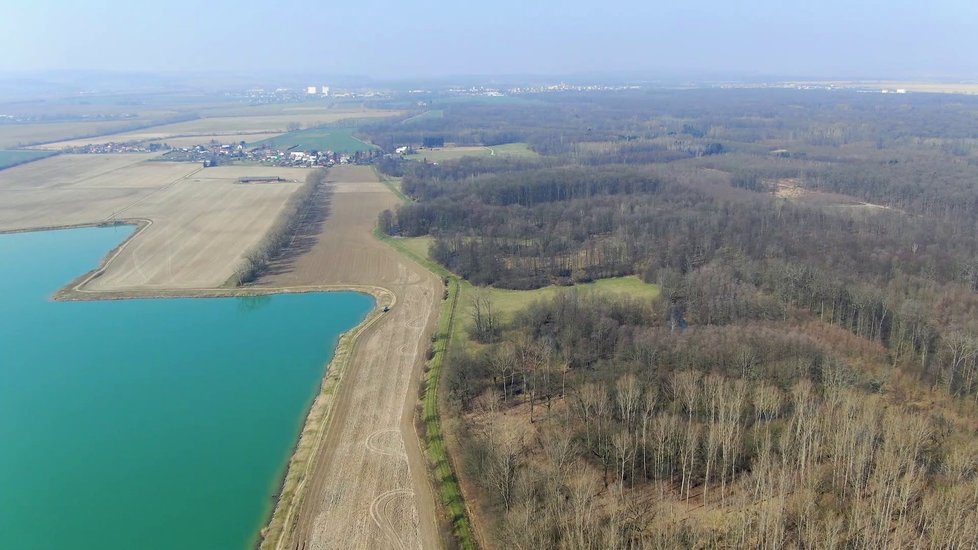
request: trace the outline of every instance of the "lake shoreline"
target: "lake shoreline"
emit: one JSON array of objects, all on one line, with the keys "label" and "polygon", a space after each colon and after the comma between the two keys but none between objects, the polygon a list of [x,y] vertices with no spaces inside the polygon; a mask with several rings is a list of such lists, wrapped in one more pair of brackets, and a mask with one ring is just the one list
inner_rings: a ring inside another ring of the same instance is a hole
[{"label": "lake shoreline", "polygon": [[360,336],[384,316],[381,308],[395,306],[397,299],[396,294],[389,289],[371,285],[309,285],[287,286],[250,285],[238,287],[173,289],[169,288],[143,289],[127,289],[108,291],[84,289],[87,284],[101,275],[109,265],[138,235],[153,223],[147,219],[127,219],[118,221],[53,227],[42,227],[0,232],[0,235],[105,227],[134,226],[134,231],[114,248],[105,254],[97,267],[80,275],[56,291],[50,298],[57,302],[78,302],[171,299],[242,298],[294,294],[352,292],[372,296],[375,305],[357,325],[341,333],[337,338],[330,361],[325,364],[314,395],[302,417],[299,431],[282,470],[271,485],[267,497],[272,501],[255,527],[249,546],[258,547],[266,538],[269,532],[282,526],[296,511],[301,488],[315,462],[312,458],[327,427],[335,400],[335,395]]}]

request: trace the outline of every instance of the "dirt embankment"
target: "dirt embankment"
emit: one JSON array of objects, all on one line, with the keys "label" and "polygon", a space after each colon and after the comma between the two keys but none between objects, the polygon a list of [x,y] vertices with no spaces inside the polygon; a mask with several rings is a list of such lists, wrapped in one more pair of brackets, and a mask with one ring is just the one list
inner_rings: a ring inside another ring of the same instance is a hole
[{"label": "dirt embankment", "polygon": [[272,521],[266,529],[263,548],[431,548],[441,545],[427,470],[413,426],[413,414],[426,346],[435,325],[442,286],[438,278],[371,236],[378,213],[397,204],[397,199],[366,167],[342,167],[331,170],[328,180],[332,182],[331,213],[323,222],[316,243],[300,254],[288,258],[257,286],[290,287],[309,285],[370,285],[390,290],[396,302],[392,310],[362,329],[355,341],[344,342],[309,416]]}]

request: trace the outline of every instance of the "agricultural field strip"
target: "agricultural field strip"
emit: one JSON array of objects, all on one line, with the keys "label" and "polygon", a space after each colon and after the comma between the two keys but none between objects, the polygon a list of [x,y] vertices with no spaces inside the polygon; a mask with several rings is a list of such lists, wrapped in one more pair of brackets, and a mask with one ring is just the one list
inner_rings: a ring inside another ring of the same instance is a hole
[{"label": "agricultural field strip", "polygon": [[39,148],[51,150],[97,143],[133,141],[164,141],[171,138],[190,138],[196,135],[205,136],[263,134],[278,134],[285,133],[291,123],[297,123],[307,128],[349,120],[377,118],[396,116],[399,111],[375,110],[351,110],[323,113],[302,113],[294,115],[279,114],[219,116],[143,128],[129,132],[113,133],[97,137],[61,140],[40,145]]},{"label": "agricultural field strip", "polygon": [[140,163],[157,155],[134,154],[130,155],[61,155],[14,167],[0,172],[0,189],[12,191],[16,190],[33,191],[58,188],[65,189]]},{"label": "agricultural field strip", "polygon": [[205,288],[218,287],[231,276],[248,251],[260,241],[291,194],[300,184],[255,185],[251,186],[238,185],[228,180],[211,179],[191,180],[185,177],[126,208],[117,218],[153,219],[154,223],[134,243],[107,265],[104,274],[89,285],[90,289],[111,291],[128,289]]},{"label": "agricultural field strip", "polygon": [[[93,289],[106,291],[220,286],[233,272],[236,264],[261,237],[273,221],[287,198],[299,185],[295,183],[259,186],[245,186],[234,183],[238,178],[256,171],[248,166],[208,171],[208,178],[197,178],[200,168],[195,164],[157,163],[131,156],[78,155],[57,157],[13,169],[0,176],[0,231],[10,231],[101,223],[115,221],[150,220],[155,222],[139,234],[93,284]],[[306,170],[280,169],[275,172],[302,181]],[[18,182],[54,179],[53,185],[25,187]],[[118,185],[130,176],[143,182],[139,187]],[[69,174],[80,174],[73,182]]]},{"label": "agricultural field strip", "polygon": [[262,548],[314,548],[435,547],[439,541],[435,531],[434,500],[426,479],[426,469],[413,427],[414,405],[426,335],[430,335],[437,312],[434,304],[441,292],[440,280],[375,240],[371,233],[379,212],[396,204],[397,200],[366,167],[342,167],[329,172],[336,188],[331,212],[320,231],[321,235],[313,249],[296,259],[292,270],[275,274],[260,282],[260,286],[367,283],[387,288],[397,296],[397,305],[357,340],[349,366],[335,395],[320,395],[321,399],[334,400],[325,429],[320,424],[325,419],[311,415],[303,432],[319,440],[300,442],[300,449],[316,448],[310,455],[297,455],[290,464],[289,477],[304,479],[292,498],[280,500]]}]

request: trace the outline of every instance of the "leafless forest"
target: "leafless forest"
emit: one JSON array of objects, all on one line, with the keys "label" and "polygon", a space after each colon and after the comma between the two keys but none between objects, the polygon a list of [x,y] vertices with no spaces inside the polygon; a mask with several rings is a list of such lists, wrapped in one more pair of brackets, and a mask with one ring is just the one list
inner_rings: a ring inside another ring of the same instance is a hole
[{"label": "leafless forest", "polygon": [[465,304],[475,330],[456,339],[449,354],[445,393],[460,456],[455,457],[481,528],[492,546],[525,548],[708,547],[970,548],[978,544],[978,327],[975,322],[978,295],[978,101],[969,97],[929,94],[885,95],[833,92],[703,90],[582,95],[496,105],[462,104],[445,107],[443,117],[408,126],[376,124],[363,130],[379,143],[436,134],[456,143],[529,143],[541,158],[467,158],[433,165],[386,160],[381,169],[398,177],[413,202],[381,216],[381,228],[392,235],[432,235],[431,257],[475,284],[527,290],[632,274],[661,287],[661,297],[649,302],[592,295],[572,288],[550,301],[532,303],[512,319],[493,318],[489,302]]}]

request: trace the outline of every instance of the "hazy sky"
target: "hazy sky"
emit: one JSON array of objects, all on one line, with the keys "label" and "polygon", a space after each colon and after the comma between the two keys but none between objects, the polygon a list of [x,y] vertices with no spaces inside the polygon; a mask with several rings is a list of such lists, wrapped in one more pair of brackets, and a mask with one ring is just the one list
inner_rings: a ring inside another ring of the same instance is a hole
[{"label": "hazy sky", "polygon": [[947,76],[978,79],[978,1],[972,0],[751,0],[587,1],[572,0],[410,1],[348,0],[344,2],[280,0],[173,0],[149,3],[131,0],[9,1],[0,10],[0,71],[41,69],[182,70],[271,71],[370,75],[377,78],[469,74],[700,71],[728,74],[869,77]]}]

